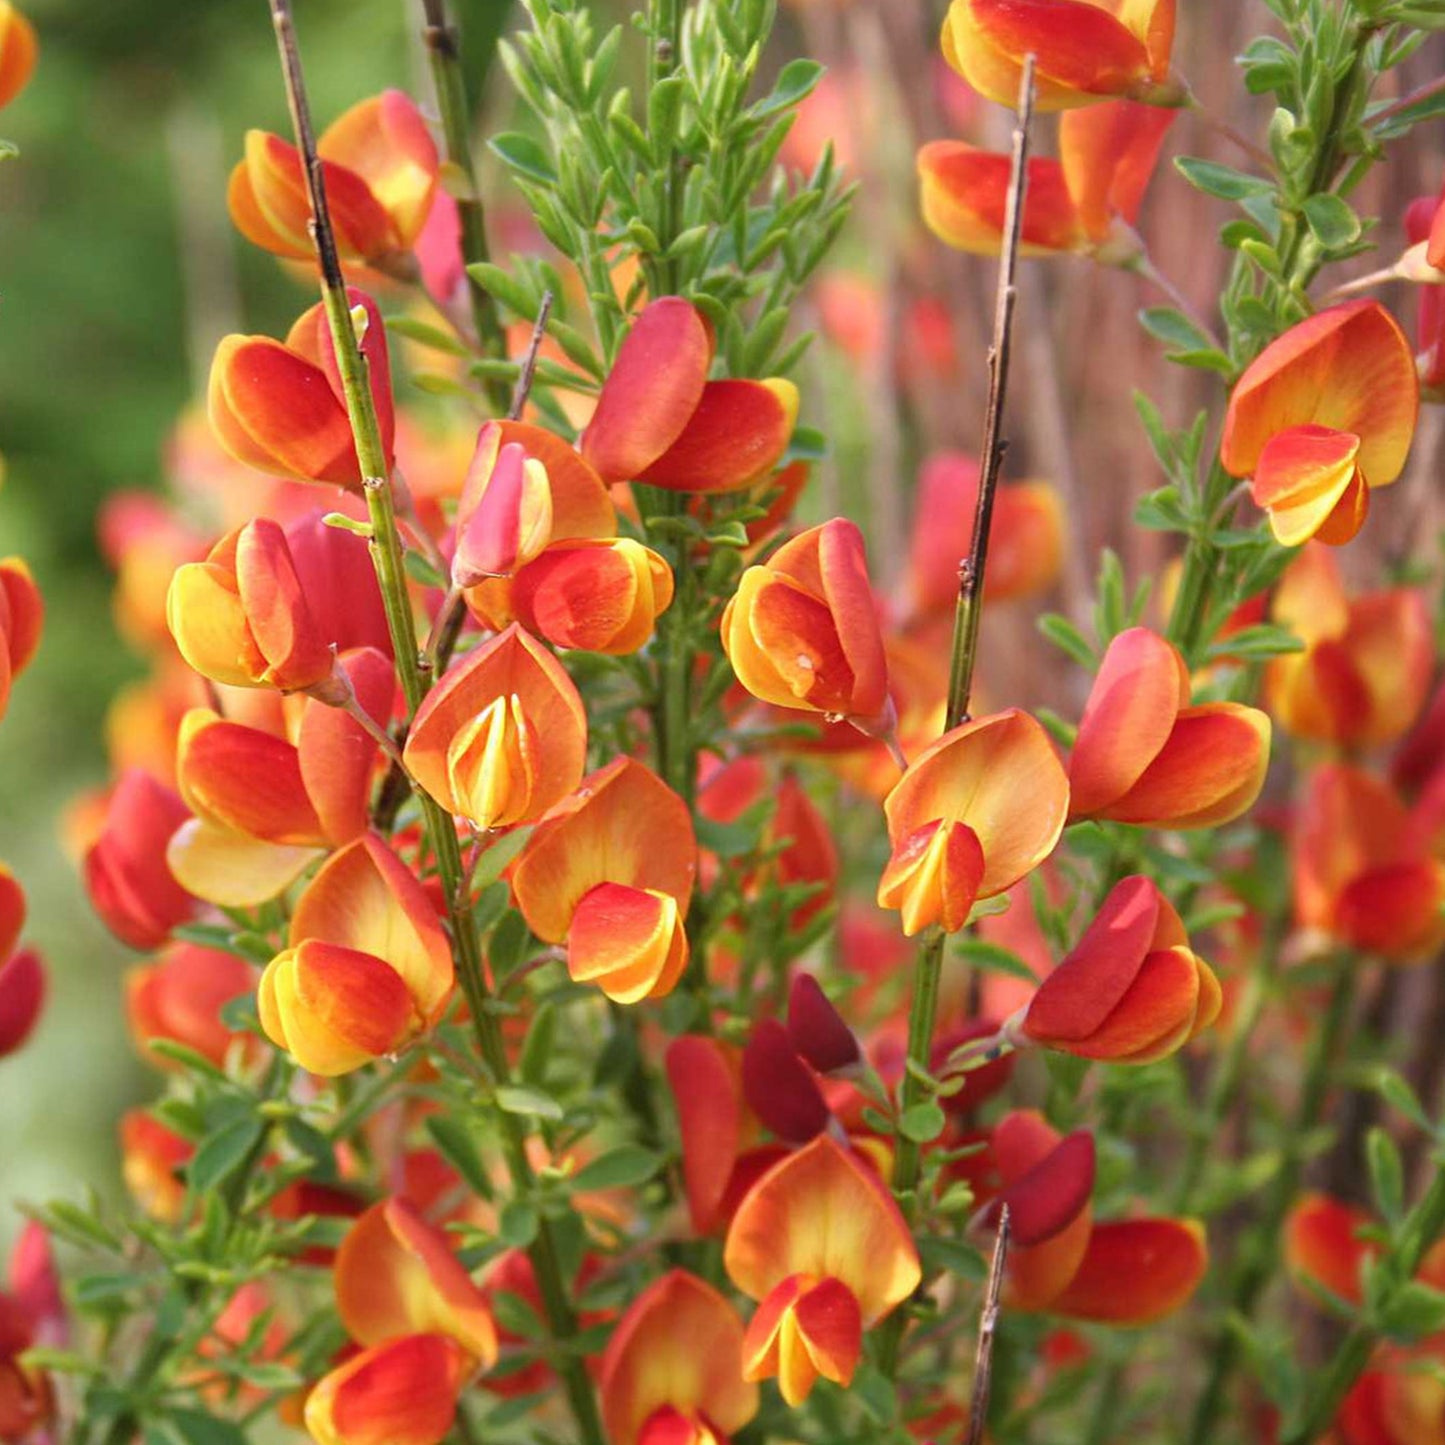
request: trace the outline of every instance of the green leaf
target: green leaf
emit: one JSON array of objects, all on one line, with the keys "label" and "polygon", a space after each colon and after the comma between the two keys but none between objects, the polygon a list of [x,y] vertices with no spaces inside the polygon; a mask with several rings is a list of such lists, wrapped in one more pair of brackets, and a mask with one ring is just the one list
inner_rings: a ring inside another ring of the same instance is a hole
[{"label": "green leaf", "polygon": [[1416,1281],[1409,1281],[1393,1294],[1380,1311],[1378,1324],[1382,1332],[1399,1343],[1411,1343],[1445,1329],[1445,1294]]},{"label": "green leaf", "polygon": [[918,1144],[927,1144],[938,1138],[944,1131],[947,1121],[944,1111],[938,1104],[928,1101],[914,1105],[903,1111],[898,1120],[899,1132],[906,1138]]},{"label": "green leaf", "polygon": [[1359,239],[1362,230],[1360,220],[1348,203],[1339,196],[1329,193],[1311,195],[1304,203],[1303,210],[1311,231],[1322,246],[1328,251],[1338,250],[1350,245]]},{"label": "green leaf", "polygon": [[558,178],[557,171],[544,147],[532,137],[519,132],[505,132],[492,138],[488,143],[491,150],[515,173],[543,184],[554,185]]},{"label": "green leaf", "polygon": [[1392,1224],[1397,1223],[1404,1212],[1404,1169],[1399,1150],[1387,1131],[1376,1125],[1370,1129],[1366,1137],[1366,1155],[1373,1197],[1382,1215]]},{"label": "green leaf", "polygon": [[527,1248],[536,1237],[540,1222],[540,1218],[535,1207],[523,1201],[512,1200],[506,1204],[499,1215],[497,1233],[499,1240],[510,1248]]},{"label": "green leaf", "polygon": [[396,316],[385,319],[388,331],[444,353],[461,357],[470,357],[471,352],[459,339],[455,333],[409,316]]},{"label": "green leaf", "polygon": [[1182,351],[1192,351],[1212,348],[1213,344],[1208,334],[1176,308],[1168,307],[1155,307],[1142,310],[1139,314],[1139,321],[1146,331],[1172,349]]},{"label": "green leaf", "polygon": [[215,1189],[233,1175],[260,1141],[265,1127],[262,1120],[253,1113],[226,1123],[203,1141],[188,1166],[187,1176],[190,1187],[199,1195]]},{"label": "green leaf", "polygon": [[637,1145],[624,1145],[604,1153],[584,1166],[573,1179],[574,1189],[579,1192],[640,1186],[655,1177],[665,1162],[662,1155]]},{"label": "green leaf", "polygon": [[825,66],[811,59],[798,58],[788,62],[783,68],[771,93],[750,110],[751,118],[759,119],[773,115],[797,105],[813,91],[825,73]]},{"label": "green leaf", "polygon": [[1374,1080],[1374,1087],[1391,1107],[1423,1131],[1429,1133],[1434,1132],[1434,1126],[1409,1083],[1396,1070],[1381,1066]]},{"label": "green leaf", "polygon": [[468,275],[490,296],[499,302],[521,319],[534,323],[541,301],[522,280],[513,276],[501,267],[492,263],[476,263],[467,267]]},{"label": "green leaf", "polygon": [[1084,636],[1071,621],[1059,614],[1047,614],[1037,620],[1038,630],[1078,664],[1091,670],[1097,665],[1098,660],[1092,648]]},{"label": "green leaf", "polygon": [[561,1105],[547,1093],[535,1088],[519,1085],[505,1085],[497,1088],[494,1096],[498,1107],[506,1113],[542,1118],[554,1122],[559,1121],[565,1116]]},{"label": "green leaf", "polygon": [[983,1279],[987,1272],[983,1257],[979,1250],[965,1241],[950,1238],[925,1236],[916,1241],[921,1264],[926,1274],[939,1273],[959,1276],[972,1280]]},{"label": "green leaf", "polygon": [[1192,157],[1175,157],[1175,167],[1191,185],[1202,192],[1224,200],[1239,201],[1249,196],[1270,193],[1274,188],[1271,182],[1214,162]]},{"label": "green leaf", "polygon": [[678,131],[687,82],[681,75],[671,75],[654,83],[648,97],[647,120],[648,137],[655,157],[664,157],[673,147]]}]

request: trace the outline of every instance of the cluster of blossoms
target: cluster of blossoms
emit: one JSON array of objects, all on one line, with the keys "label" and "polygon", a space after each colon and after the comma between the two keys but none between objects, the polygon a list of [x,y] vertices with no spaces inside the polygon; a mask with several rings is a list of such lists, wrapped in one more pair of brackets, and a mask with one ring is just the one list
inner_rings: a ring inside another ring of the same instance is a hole
[{"label": "cluster of blossoms", "polygon": [[[347,110],[307,155],[277,135],[251,131],[226,193],[240,235],[289,263],[321,259],[322,296],[281,338],[229,335],[215,350],[204,409],[179,423],[168,456],[179,499],[118,495],[100,520],[122,630],[151,668],[112,707],[113,785],[77,805],[69,823],[91,904],[117,940],[148,956],[126,980],[129,1025],[167,1093],[120,1123],[125,1175],[151,1249],[194,1247],[177,1299],[215,1303],[177,1384],[225,1416],[271,1406],[324,1445],[437,1445],[472,1404],[598,1445],[725,1445],[731,1438],[823,1438],[795,1412],[893,1388],[900,1354],[962,1316],[960,1274],[998,1236],[1003,1310],[1037,1323],[1041,1392],[1097,1352],[1095,1327],[1152,1325],[1188,1304],[1210,1271],[1193,1184],[1163,1205],[1121,1187],[1117,1131],[1084,1124],[1088,1064],[1134,1071],[1195,1052],[1244,1010],[1239,966],[1219,975],[1203,954],[1248,955],[1280,915],[1294,955],[1418,963],[1445,941],[1445,688],[1429,701],[1437,654],[1426,595],[1411,585],[1352,595],[1335,560],[1409,456],[1421,392],[1439,386],[1439,298],[1425,292],[1419,351],[1377,301],[1341,299],[1235,359],[1219,452],[1224,514],[1253,498],[1276,572],[1229,603],[1207,638],[1134,605],[1073,651],[1092,676],[1073,717],[969,708],[973,657],[955,615],[976,512],[991,524],[988,606],[1036,598],[1055,581],[1065,525],[1046,483],[1005,483],[959,452],[924,462],[901,584],[877,586],[860,527],[844,516],[812,523],[802,397],[785,375],[743,376],[717,297],[621,258],[604,274],[626,324],[593,340],[535,307],[486,359],[487,262],[468,250],[463,169],[410,98],[392,90]],[[1186,86],[1171,70],[1173,1],[952,0],[942,54],[983,98],[1012,104],[1027,66],[1041,111],[1059,111],[1058,156],[1029,162],[1021,250],[1147,269],[1134,222]],[[0,1311],[0,1441],[40,1441],[59,1406],[23,1352],[66,1334],[44,1234],[27,1230]],[[925,221],[950,245],[997,254],[1016,177],[1005,156],[935,141],[918,156]],[[1439,1337],[1376,1354],[1339,1416],[1347,1445],[1408,1445],[1441,1408],[1416,1377],[1445,1356]],[[1380,1249],[1351,1205],[1290,1189],[1289,1267],[1314,1290],[1358,1306]],[[1268,820],[1289,849],[1290,906],[1195,862],[1214,838],[1223,857],[1265,788],[1275,728],[1305,748],[1297,799]],[[449,388],[480,404],[486,378],[518,380],[508,414],[444,420],[410,400],[402,339],[440,335],[458,364]],[[27,1036],[44,990],[38,959],[17,951],[24,896],[0,868],[0,1055]],[[0,706],[39,638],[40,600],[23,564],[0,561]],[[891,1424],[916,1441],[958,1439],[971,1423],[962,1387],[911,1372]],[[35,48],[28,27],[0,0],[0,104],[23,82]],[[1201,613],[1223,565],[1192,550],[1177,589]],[[145,1437],[146,1378],[114,1411],[116,1441]],[[305,1315],[328,1285],[336,1306],[317,1330]],[[1300,645],[1250,653],[1270,628]],[[558,279],[585,308],[592,276]],[[1445,1280],[1434,1253],[1407,1280]],[[918,937],[914,992],[898,987]]]}]

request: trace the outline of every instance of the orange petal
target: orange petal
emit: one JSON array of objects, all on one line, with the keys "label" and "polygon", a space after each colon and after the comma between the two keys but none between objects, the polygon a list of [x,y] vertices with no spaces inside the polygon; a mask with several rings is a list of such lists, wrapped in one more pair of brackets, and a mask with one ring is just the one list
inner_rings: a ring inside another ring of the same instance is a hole
[{"label": "orange petal", "polygon": [[334,1274],[338,1311],[349,1334],[365,1346],[401,1335],[433,1333],[450,1337],[481,1365],[490,1366],[497,1354],[496,1332],[485,1298],[454,1254],[445,1235],[425,1222],[403,1199],[391,1198],[370,1207],[349,1229],[337,1253]]},{"label": "orange petal", "polygon": [[1291,1208],[1284,1231],[1284,1260],[1292,1279],[1323,1289],[1335,1298],[1358,1305],[1362,1299],[1361,1271],[1366,1260],[1378,1255],[1378,1245],[1361,1238],[1361,1230],[1373,1222],[1368,1212],[1315,1191],[1302,1196]]},{"label": "orange petal", "polygon": [[676,898],[665,892],[640,889],[614,883],[601,883],[587,892],[576,906],[567,938],[567,968],[574,982],[595,982],[612,1001],[627,1004],[665,996],[676,986],[688,962],[688,942]]},{"label": "orange petal", "polygon": [[1271,728],[1268,717],[1260,710],[1233,703],[1212,703],[1182,710],[1167,743],[1125,795],[1097,814],[1113,821],[1185,829],[1213,827],[1230,822],[1247,812],[1259,795],[1269,764]]},{"label": "orange petal", "polygon": [[577,451],[551,432],[529,423],[509,420],[488,422],[484,430],[495,429],[499,445],[517,444],[545,468],[551,490],[552,536],[554,541],[612,537],[616,535],[616,515],[607,486],[594,468]]},{"label": "orange petal", "polygon": [[15,1052],[24,1044],[38,1022],[47,994],[47,974],[40,955],[32,949],[25,949],[9,955],[0,954],[0,1059]]},{"label": "orange petal", "polygon": [[984,899],[1005,891],[1044,860],[1056,844],[1068,811],[1068,789],[1064,773],[1046,733],[1032,716],[1015,709],[973,720],[954,729],[915,758],[885,801],[890,839],[896,848],[903,837],[935,819],[968,823],[982,845],[985,865],[977,894]]},{"label": "orange petal", "polygon": [[35,32],[29,21],[6,0],[0,0],[0,109],[12,102],[27,83],[34,69],[38,54],[38,44]]},{"label": "orange petal", "polygon": [[298,900],[291,920],[290,941],[293,948],[313,939],[380,957],[403,981],[421,1019],[434,1020],[450,995],[454,979],[451,950],[430,898],[406,865],[376,835],[368,834],[336,852],[317,873]]},{"label": "orange petal", "polygon": [[1084,1259],[1072,1281],[1050,1306],[1053,1312],[1075,1318],[1115,1324],[1144,1325],[1169,1314],[1187,1302],[1203,1278],[1209,1262],[1203,1227],[1195,1220],[1162,1218],[1119,1221],[1095,1225]]},{"label": "orange petal", "polygon": [[389,90],[351,107],[328,126],[320,138],[317,150],[323,160],[343,167],[359,177],[391,221],[395,249],[410,250],[426,222],[435,192],[439,165],[438,154],[427,125],[413,101],[401,91]]},{"label": "orange petal", "polygon": [[1136,626],[1116,636],[1107,649],[1086,704],[1068,769],[1072,815],[1087,818],[1109,807],[1130,790],[1163,750],[1174,728],[1178,712],[1190,703],[1189,677],[1182,656],[1168,641],[1146,628]]},{"label": "orange petal", "polygon": [[[940,140],[927,143],[918,152],[917,165],[921,186],[921,207],[925,222],[937,237],[954,248],[979,255],[997,255],[1001,249],[1012,163],[1008,155],[985,151],[959,141]],[[1041,256],[1087,249],[1091,239],[1070,196],[1060,162],[1040,157],[1028,162],[1028,183],[1020,241],[1020,255]]]},{"label": "orange petal", "polygon": [[1436,946],[1442,931],[1440,909],[1445,897],[1445,876],[1435,860],[1425,859],[1415,862],[1392,865],[1366,871],[1346,882],[1336,898],[1330,932],[1360,950],[1399,960],[1422,957]]},{"label": "orange petal", "polygon": [[[149,1040],[159,1038],[179,1041],[221,1067],[233,1041],[239,1037],[221,1020],[224,1006],[256,988],[255,970],[243,960],[234,955],[186,943],[173,944],[156,962],[130,970],[126,977],[125,1000],[128,1023],[133,1040],[143,1049]],[[147,1061],[161,1069],[178,1069],[178,1064],[147,1052]]]},{"label": "orange petal", "polygon": [[[0,558],[0,653],[6,654],[9,678],[17,677],[31,661],[39,644],[44,614],[43,598],[26,563],[18,557]],[[0,694],[0,713],[3,713],[3,694]]]},{"label": "orange petal", "polygon": [[540,554],[552,537],[551,487],[545,468],[516,443],[500,445],[497,430],[483,427],[458,508],[456,545],[451,568],[453,584],[464,589],[487,577],[508,576]]},{"label": "orange petal", "polygon": [[730,1435],[744,1428],[758,1411],[758,1388],[743,1379],[740,1364],[744,1332],[734,1308],[710,1285],[683,1270],[672,1270],[654,1283],[630,1305],[613,1330],[601,1362],[599,1385],[603,1415],[609,1439],[620,1445],[639,1445],[645,1424],[660,1409],[669,1407],[684,1415],[703,1415],[716,1429]]},{"label": "orange petal", "polygon": [[1272,437],[1262,450],[1252,484],[1252,495],[1256,503],[1268,512],[1272,531],[1282,546],[1298,545],[1314,537],[1337,546],[1351,539],[1358,530],[1368,506],[1368,491],[1357,463],[1360,439],[1352,434],[1310,425],[1286,429]]},{"label": "orange petal", "polygon": [[876,898],[880,907],[900,910],[903,933],[912,937],[924,928],[938,924],[951,934],[964,927],[978,895],[987,862],[977,834],[965,823],[935,819],[902,838],[895,847],[881,877]]},{"label": "orange petal", "polygon": [[738,490],[769,474],[787,449],[798,410],[797,389],[788,381],[722,380],[707,382],[683,430],[663,454],[636,475],[636,480],[665,488],[710,494]]},{"label": "orange petal", "polygon": [[451,1340],[439,1335],[412,1335],[382,1343],[359,1354],[324,1377],[307,1396],[304,1426],[318,1445],[440,1445],[452,1427],[459,1397],[469,1371],[465,1355]]},{"label": "orange petal", "polygon": [[7,958],[17,944],[26,919],[27,908],[24,890],[9,869],[0,863],[0,959]]},{"label": "orange petal", "polygon": [[1096,243],[1108,239],[1115,215],[1130,227],[1135,223],[1145,190],[1155,168],[1161,146],[1177,111],[1122,99],[1070,111],[1059,122],[1059,154],[1066,185],[1080,224]]},{"label": "orange petal", "polygon": [[742,1128],[742,1101],[737,1061],[718,1040],[696,1034],[675,1038],[666,1051],[666,1070],[677,1114],[681,1141],[683,1181],[693,1228],[699,1234],[707,1234],[716,1226],[719,1210],[740,1151]]},{"label": "orange petal", "polygon": [[182,886],[197,897],[224,907],[250,908],[280,896],[320,855],[320,848],[262,841],[218,824],[193,817],[179,827],[165,848],[165,859],[170,872]]},{"label": "orange petal", "polygon": [[734,1284],[752,1298],[762,1300],[793,1274],[839,1280],[857,1299],[864,1327],[870,1327],[907,1297],[922,1278],[918,1256],[906,1224],[891,1195],[869,1167],[825,1133],[777,1164],[754,1185],[735,1213],[724,1250],[725,1267]]},{"label": "orange petal", "polygon": [[695,880],[697,854],[690,813],[680,798],[648,768],[632,759],[620,758],[586,777],[578,791],[538,825],[516,862],[511,877],[514,895],[534,933],[548,942],[563,942],[582,898],[601,883],[617,883],[635,889],[668,894],[677,901],[679,916],[685,916]]},{"label": "orange petal", "polygon": [[328,640],[320,633],[303,592],[284,532],[276,522],[260,517],[241,529],[235,544],[235,571],[237,590],[251,636],[267,667],[260,679],[284,691],[304,689],[326,680],[331,675],[334,660]]},{"label": "orange petal", "polygon": [[703,316],[692,304],[678,297],[664,297],[650,303],[638,316],[619,350],[582,439],[581,454],[606,482],[633,480],[657,459],[682,435],[702,396],[713,354],[713,340]]},{"label": "orange petal", "polygon": [[1418,407],[1418,382],[1411,348],[1395,320],[1376,301],[1366,299],[1331,307],[1296,325],[1265,349],[1241,377],[1230,399],[1221,446],[1221,461],[1231,474],[1242,478],[1255,473],[1267,444],[1281,432],[1311,424],[1360,437],[1358,465],[1370,487],[1386,486],[1400,475],[1412,440]]},{"label": "orange petal", "polygon": [[[996,1223],[1005,1204],[1010,1211],[1010,1241],[1021,1248],[1038,1245],[1060,1234],[1090,1205],[1095,1175],[1095,1150],[1092,1135],[1079,1130],[1057,1143],[1043,1159],[1009,1182],[984,1213],[984,1223]],[[994,1132],[995,1153],[1008,1149],[1007,1134],[1014,1115],[1008,1116]]]}]

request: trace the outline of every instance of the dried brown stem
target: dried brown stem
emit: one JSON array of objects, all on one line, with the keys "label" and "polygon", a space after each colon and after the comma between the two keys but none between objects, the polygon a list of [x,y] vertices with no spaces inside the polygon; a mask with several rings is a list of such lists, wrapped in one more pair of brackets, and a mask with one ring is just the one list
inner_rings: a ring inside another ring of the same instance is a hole
[{"label": "dried brown stem", "polygon": [[1001,1210],[980,1317],[970,1409],[967,1445],[983,1445],[992,1381],[992,1357],[1000,1310],[1000,1296],[1010,1237],[1010,1212],[1006,1203]]}]

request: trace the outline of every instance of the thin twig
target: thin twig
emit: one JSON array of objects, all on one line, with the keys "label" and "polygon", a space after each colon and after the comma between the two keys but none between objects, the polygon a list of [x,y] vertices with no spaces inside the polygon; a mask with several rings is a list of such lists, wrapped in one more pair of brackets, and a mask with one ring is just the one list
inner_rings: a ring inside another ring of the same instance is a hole
[{"label": "thin twig", "polygon": [[1420,86],[1374,113],[1366,116],[1366,127],[1374,127],[1393,118],[1397,115],[1422,101],[1430,98],[1445,90],[1445,77],[1439,77]]},{"label": "thin twig", "polygon": [[540,349],[545,338],[546,329],[554,301],[553,293],[548,289],[543,293],[538,313],[508,410],[508,420],[520,420],[528,402],[534,381]]},{"label": "thin twig", "polygon": [[994,503],[1007,444],[1002,435],[1002,419],[1006,397],[1012,336],[1012,322],[1017,297],[1016,276],[1027,190],[1028,133],[1034,105],[1034,56],[1028,55],[1022,69],[1013,145],[1011,181],[1006,204],[993,333],[988,359],[990,385],[986,407],[980,482],[969,554],[959,565],[959,589],[945,731],[967,721],[982,609],[982,597]]},{"label": "thin twig", "polygon": [[1004,1204],[1001,1209],[980,1318],[970,1409],[967,1445],[983,1445],[990,1398],[993,1350],[1000,1311],[1000,1296],[1010,1237],[1010,1213],[1008,1205]]}]

